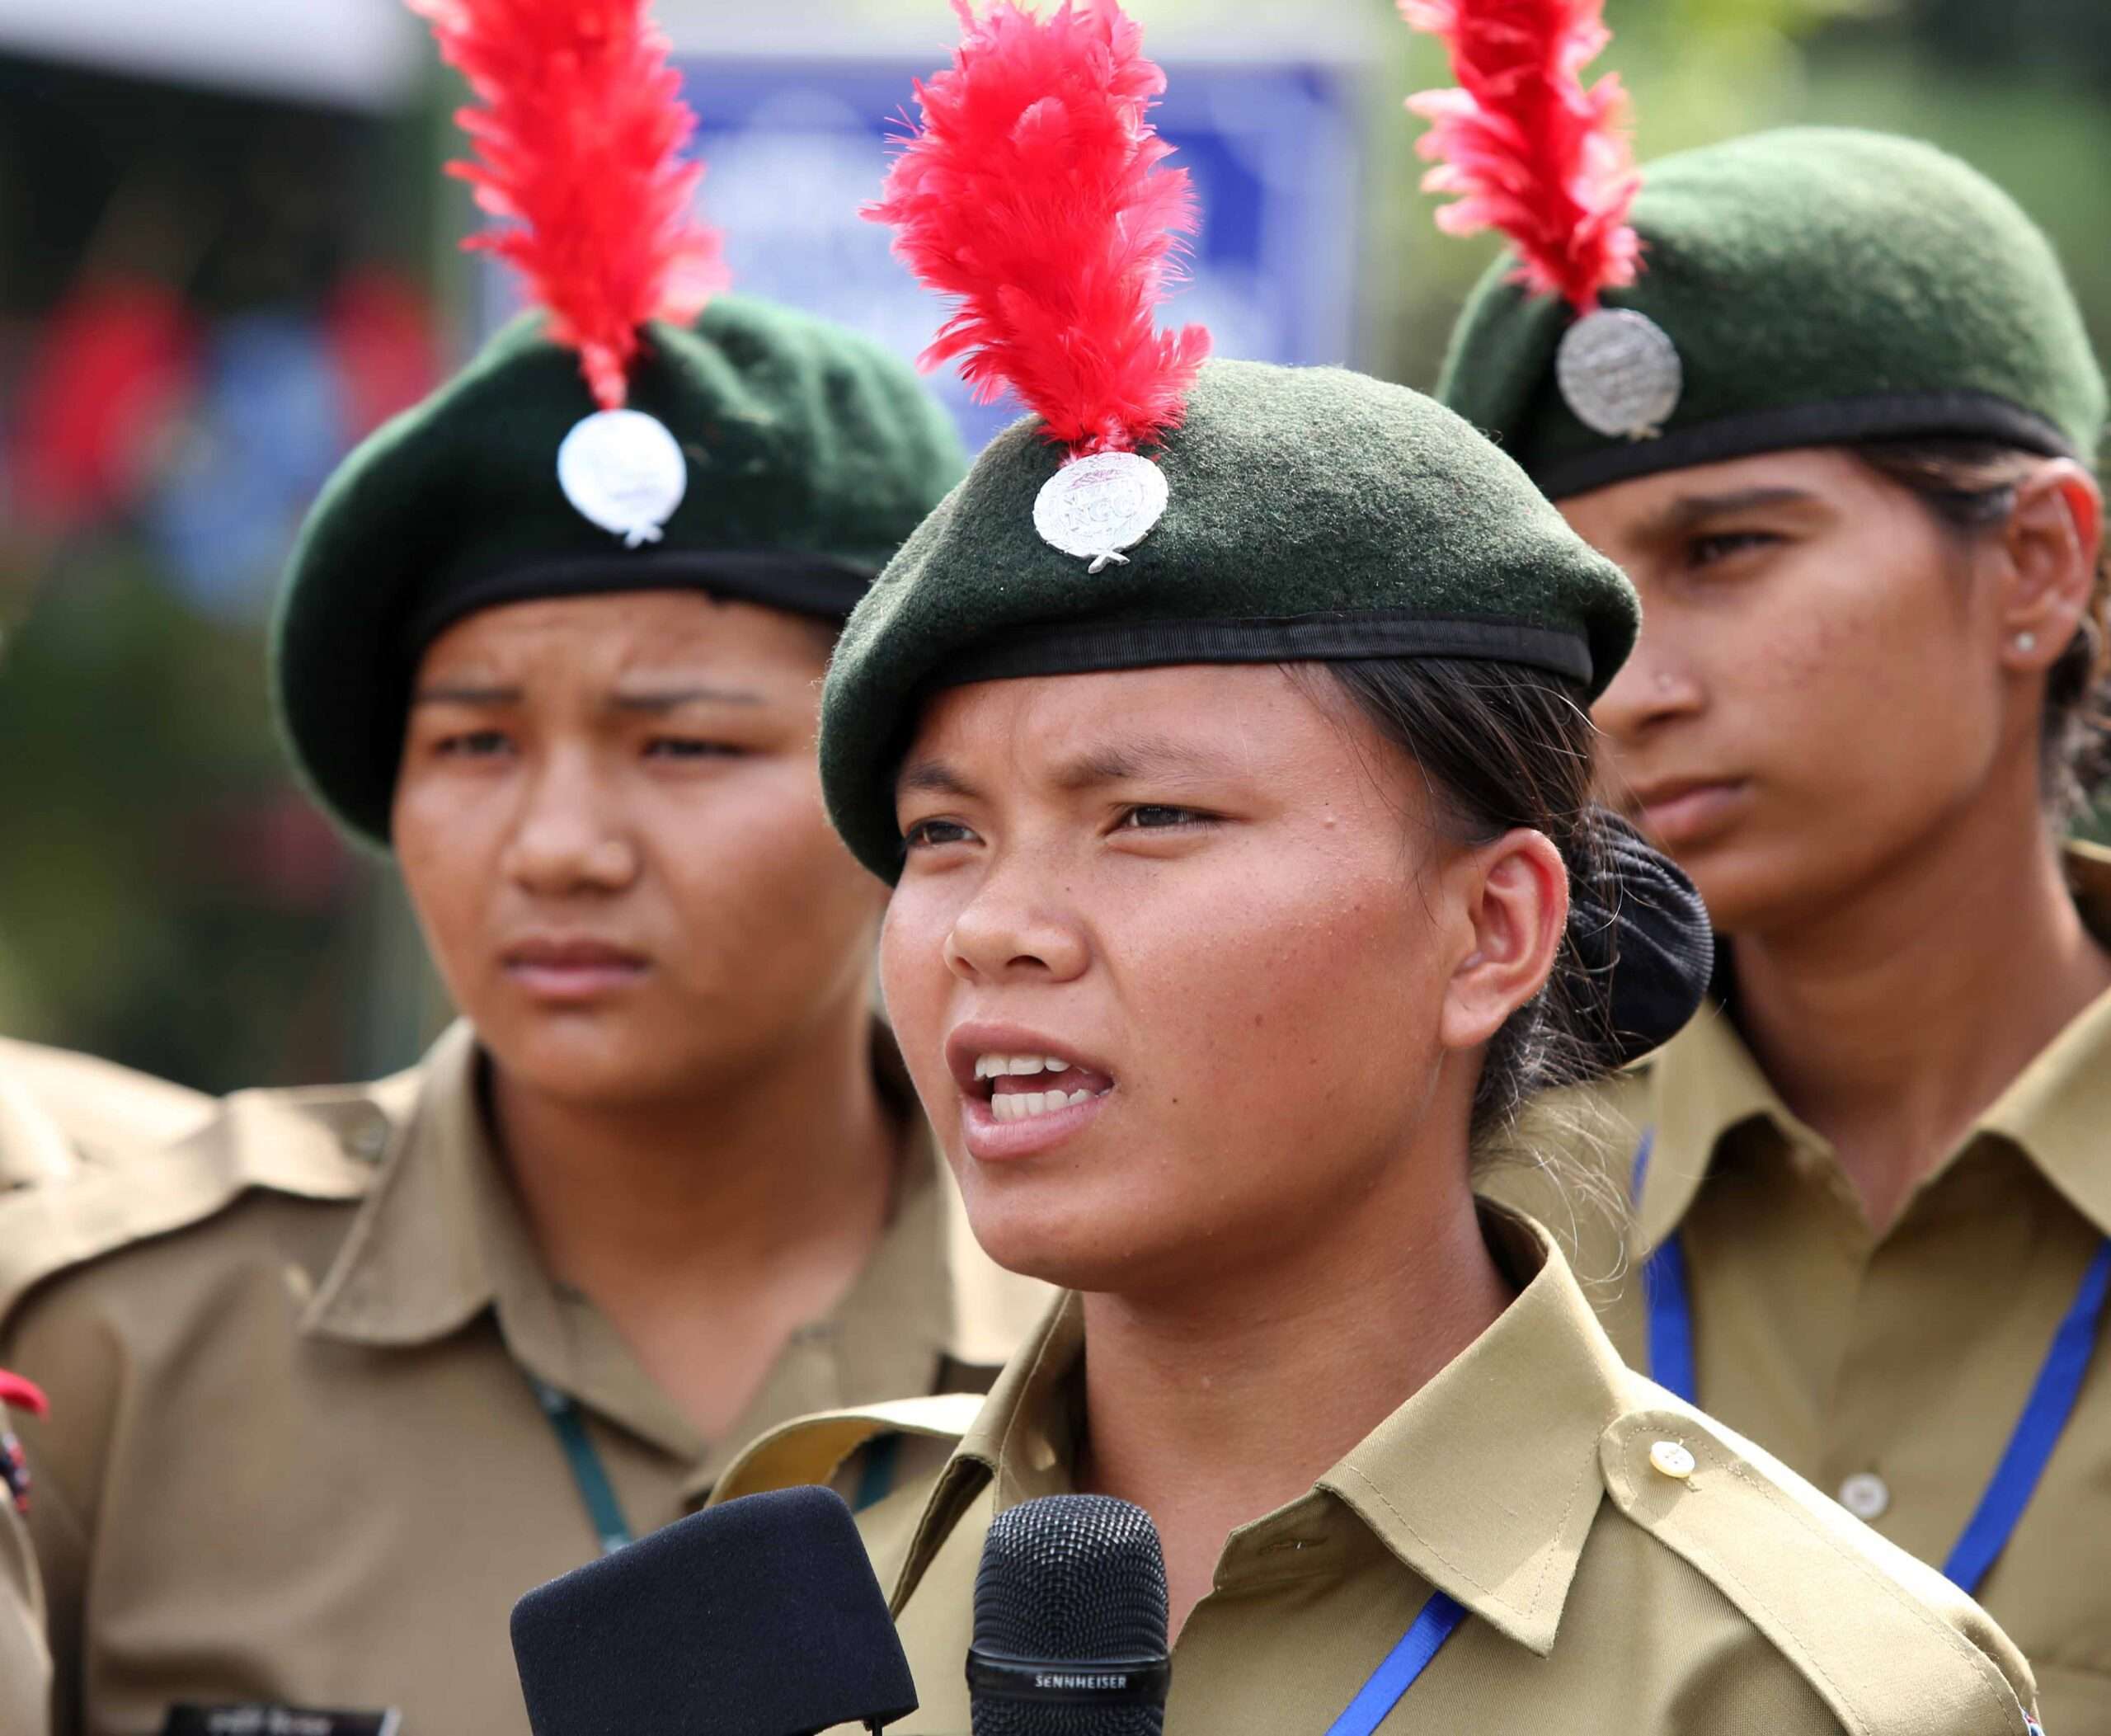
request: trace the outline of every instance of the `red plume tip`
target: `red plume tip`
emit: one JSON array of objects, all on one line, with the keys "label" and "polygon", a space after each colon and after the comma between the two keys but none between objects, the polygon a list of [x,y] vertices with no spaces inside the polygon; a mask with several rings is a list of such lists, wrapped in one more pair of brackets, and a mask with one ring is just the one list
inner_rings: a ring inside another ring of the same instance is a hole
[{"label": "red plume tip", "polygon": [[49,1406],[45,1395],[38,1387],[26,1379],[0,1369],[0,1408],[11,1409],[40,1418],[48,1415]]},{"label": "red plume tip", "polygon": [[1417,148],[1436,165],[1423,180],[1427,191],[1461,195],[1437,214],[1441,227],[1459,235],[1495,228],[1508,236],[1521,259],[1516,277],[1536,294],[1562,295],[1581,313],[1594,311],[1604,290],[1632,285],[1639,276],[1642,243],[1627,219],[1639,186],[1626,128],[1626,96],[1615,74],[1586,87],[1580,75],[1611,40],[1602,18],[1604,0],[1398,0],[1408,25],[1441,38],[1450,49],[1459,88],[1411,96],[1408,107],[1434,123]]},{"label": "red plume tip", "polygon": [[1146,119],[1166,80],[1142,52],[1141,31],[1113,0],[1067,0],[1045,18],[1000,0],[979,21],[968,0],[954,0],[966,33],[950,68],[916,86],[923,120],[907,139],[868,217],[896,227],[895,252],[929,289],[955,299],[957,306],[922,360],[927,368],[965,355],[962,373],[980,402],[994,400],[1008,386],[1046,423],[1046,437],[1082,454],[1148,445],[1177,427],[1210,339],[1201,326],[1163,333],[1154,322],[1196,223],[1196,202],[1187,172],[1161,167],[1172,151]]},{"label": "red plume tip", "polygon": [[604,409],[621,407],[646,320],[690,321],[727,281],[718,233],[693,220],[693,203],[703,166],[682,160],[697,122],[679,96],[679,76],[667,64],[668,43],[648,19],[646,0],[406,0],[431,26],[444,59],[461,73],[481,105],[457,116],[474,143],[477,162],[449,166],[473,187],[479,206],[508,224],[471,238],[466,246],[498,255],[518,271],[548,314],[551,336],[578,350],[587,382]]}]

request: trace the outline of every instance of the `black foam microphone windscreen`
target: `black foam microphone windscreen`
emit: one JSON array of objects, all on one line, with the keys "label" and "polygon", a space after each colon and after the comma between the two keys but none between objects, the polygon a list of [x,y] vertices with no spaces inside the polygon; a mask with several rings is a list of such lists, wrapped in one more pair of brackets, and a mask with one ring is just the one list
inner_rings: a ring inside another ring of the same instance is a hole
[{"label": "black foam microphone windscreen", "polygon": [[1057,1496],[1026,1502],[997,1516],[986,1537],[976,1586],[973,1638],[967,1665],[974,1736],[1160,1736],[1169,1673],[1168,1588],[1160,1543],[1150,1515],[1130,1503],[1099,1496]]},{"label": "black foam microphone windscreen", "polygon": [[748,1497],[684,1519],[527,1594],[514,1608],[510,1631],[530,1725],[536,1736],[810,1736],[838,1724],[883,1726],[915,1710],[918,1697],[885,1600],[845,1503],[828,1489],[805,1488]]}]

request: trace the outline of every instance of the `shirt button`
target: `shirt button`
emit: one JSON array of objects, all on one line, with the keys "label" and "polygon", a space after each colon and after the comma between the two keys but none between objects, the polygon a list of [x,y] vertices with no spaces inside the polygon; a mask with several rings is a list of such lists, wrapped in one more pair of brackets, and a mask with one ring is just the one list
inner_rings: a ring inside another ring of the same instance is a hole
[{"label": "shirt button", "polygon": [[1854,1473],[1845,1479],[1839,1489],[1838,1499],[1849,1513],[1864,1522],[1874,1522],[1888,1510],[1892,1498],[1885,1480],[1873,1471]]},{"label": "shirt button", "polygon": [[1690,1478],[1696,1468],[1696,1461],[1691,1451],[1681,1442],[1669,1440],[1660,1440],[1653,1444],[1648,1456],[1653,1468],[1664,1475],[1681,1480]]},{"label": "shirt button", "polygon": [[378,1163],[385,1153],[389,1142],[390,1129],[385,1120],[377,1115],[366,1120],[346,1134],[344,1140],[345,1146],[352,1155],[369,1163]]}]

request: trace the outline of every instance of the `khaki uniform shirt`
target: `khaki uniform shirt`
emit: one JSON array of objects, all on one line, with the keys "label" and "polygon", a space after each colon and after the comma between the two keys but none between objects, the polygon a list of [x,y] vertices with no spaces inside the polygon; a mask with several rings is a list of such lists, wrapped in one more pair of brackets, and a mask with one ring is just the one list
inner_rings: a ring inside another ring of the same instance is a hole
[{"label": "khaki uniform shirt", "polygon": [[590,1302],[546,1275],[485,1130],[473,1035],[458,1026],[415,1071],[374,1086],[237,1094],[201,1132],[128,1173],[88,1171],[0,1200],[0,1361],[42,1384],[53,1402],[49,1423],[22,1428],[39,1481],[31,1521],[47,1583],[60,1736],[151,1736],[175,1701],[402,1712],[402,1736],[502,1736],[526,1730],[506,1624],[519,1595],[595,1555],[598,1536],[530,1376],[573,1398],[633,1533],[661,1527],[702,1503],[737,1443],[797,1414],[883,1395],[985,1386],[1047,1293],[997,1271],[976,1251],[927,1134],[913,1153],[891,1226],[837,1313],[797,1334],[727,1442],[702,1440]]},{"label": "khaki uniform shirt", "polygon": [[[1624,1189],[1645,1129],[1653,1143],[1624,1277],[1616,1234],[1587,1220],[1579,1262],[1615,1343],[1638,1370],[1649,1367],[1643,1261],[1676,1230],[1685,1249],[1700,1404],[1776,1455],[1913,1555],[1939,1566],[1962,1534],[1989,1483],[2090,1261],[2111,1229],[2111,996],[2085,1009],[2019,1076],[1921,1185],[1895,1226],[1879,1240],[1827,1143],[1788,1110],[1721,1009],[1712,1007],[1661,1052],[1610,1089],[1610,1125],[1583,1127]],[[2100,1335],[2079,1401],[2018,1527],[1977,1594],[2033,1665],[2048,1730],[2111,1732],[2111,1332]],[[2099,938],[2111,943],[2111,855],[2077,850],[2071,863],[2085,912]],[[1497,1192],[1531,1209],[1532,1188],[1497,1183]]]},{"label": "khaki uniform shirt", "polygon": [[[1494,1324],[1298,1500],[1234,1531],[1173,1650],[1167,1736],[1318,1736],[1341,1714],[1438,1589],[1469,1616],[1379,1729],[1385,1735],[1471,1730],[1613,1736],[1670,1732],[1747,1736],[1839,1731],[1985,1736],[2024,1731],[2029,1669],[1989,1621],[1937,1575],[1900,1555],[1766,1456],[1624,1367],[1562,1258],[1536,1229],[1514,1222],[1497,1226],[1523,1291]],[[1071,1491],[1083,1331],[1074,1299],[1015,1357],[941,1469],[867,1511],[859,1522],[895,1611],[923,1705],[894,1731],[961,1736],[971,1723],[963,1673],[980,1552],[994,1513],[1039,1496]],[[726,1479],[721,1498],[827,1475],[813,1444],[841,1448],[848,1418],[812,1420],[759,1445]],[[1654,1468],[1653,1449],[1682,1442],[1698,1463],[1690,1478]]]}]

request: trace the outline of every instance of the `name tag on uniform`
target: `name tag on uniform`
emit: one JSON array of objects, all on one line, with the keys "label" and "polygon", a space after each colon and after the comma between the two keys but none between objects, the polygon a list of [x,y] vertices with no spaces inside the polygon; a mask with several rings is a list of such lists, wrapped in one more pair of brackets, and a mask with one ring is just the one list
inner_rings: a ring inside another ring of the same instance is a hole
[{"label": "name tag on uniform", "polygon": [[160,1736],[399,1736],[400,1713],[395,1708],[375,1711],[329,1710],[261,1704],[209,1705],[179,1704],[171,1707]]}]

